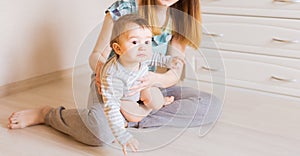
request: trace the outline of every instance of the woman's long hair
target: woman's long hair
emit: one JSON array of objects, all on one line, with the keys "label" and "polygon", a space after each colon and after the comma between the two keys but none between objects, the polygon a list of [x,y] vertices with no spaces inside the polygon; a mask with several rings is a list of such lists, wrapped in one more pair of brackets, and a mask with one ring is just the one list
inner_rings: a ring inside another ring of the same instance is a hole
[{"label": "woman's long hair", "polygon": [[[200,0],[179,0],[179,1],[172,5],[169,9],[169,13],[167,16],[169,15],[172,21],[172,28],[173,38],[175,38],[179,40],[182,44],[187,44],[194,48],[199,48],[201,40],[202,33],[202,29],[201,24],[202,23],[200,7]],[[154,9],[154,6],[156,6],[156,0],[142,0],[141,5],[142,6],[140,10],[139,8],[139,14],[146,19],[147,19],[151,26],[154,26],[153,31],[155,35],[160,34],[161,32],[161,28],[158,28],[159,24],[158,19],[158,17]]]}]

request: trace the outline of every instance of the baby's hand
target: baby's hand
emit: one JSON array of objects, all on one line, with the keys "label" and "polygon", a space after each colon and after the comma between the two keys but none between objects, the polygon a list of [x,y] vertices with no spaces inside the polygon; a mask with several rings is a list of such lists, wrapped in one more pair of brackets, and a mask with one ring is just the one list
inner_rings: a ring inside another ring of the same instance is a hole
[{"label": "baby's hand", "polygon": [[138,149],[139,143],[135,138],[131,138],[126,144],[127,145],[123,145],[122,148],[124,155],[127,155],[127,147],[128,147],[134,152],[136,152]]}]

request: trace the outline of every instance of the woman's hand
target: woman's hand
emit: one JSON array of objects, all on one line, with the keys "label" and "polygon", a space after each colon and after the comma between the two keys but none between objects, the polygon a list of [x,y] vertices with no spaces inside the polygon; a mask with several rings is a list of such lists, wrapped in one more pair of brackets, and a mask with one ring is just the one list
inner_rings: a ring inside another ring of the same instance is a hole
[{"label": "woman's hand", "polygon": [[128,147],[134,152],[136,152],[138,150],[139,142],[134,138],[132,138],[126,143],[127,144],[122,146],[122,150],[125,156],[126,154],[127,156],[127,147]]},{"label": "woman's hand", "polygon": [[171,62],[171,69],[177,70],[181,70],[180,69],[185,63],[184,59],[181,58],[177,56],[173,57],[173,58]]},{"label": "woman's hand", "polygon": [[137,80],[140,81],[140,84],[137,85],[130,88],[130,93],[126,96],[131,96],[137,93],[146,88],[148,88],[154,86],[158,87],[162,86],[158,82],[159,76],[162,75],[157,73],[151,72],[150,71],[147,75]]}]

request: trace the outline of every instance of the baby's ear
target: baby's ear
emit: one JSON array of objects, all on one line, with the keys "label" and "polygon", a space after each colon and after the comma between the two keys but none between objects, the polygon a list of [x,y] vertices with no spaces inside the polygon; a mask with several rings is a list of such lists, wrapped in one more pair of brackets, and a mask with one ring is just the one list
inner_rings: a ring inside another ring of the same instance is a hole
[{"label": "baby's ear", "polygon": [[121,55],[122,54],[120,45],[117,43],[113,43],[112,46],[113,49],[116,54]]}]

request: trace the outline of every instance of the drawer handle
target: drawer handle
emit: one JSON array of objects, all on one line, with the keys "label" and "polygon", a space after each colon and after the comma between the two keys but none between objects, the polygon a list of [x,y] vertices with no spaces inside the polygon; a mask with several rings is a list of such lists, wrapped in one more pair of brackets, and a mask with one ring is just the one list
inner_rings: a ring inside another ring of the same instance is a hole
[{"label": "drawer handle", "polygon": [[205,35],[215,37],[223,37],[225,35],[223,34],[210,33],[202,33]]},{"label": "drawer handle", "polygon": [[288,79],[282,78],[275,76],[271,76],[271,79],[278,80],[278,81],[291,82],[297,82],[297,80],[295,79]]},{"label": "drawer handle", "polygon": [[202,69],[209,71],[215,71],[213,72],[218,71],[220,70],[218,69],[212,68],[204,66],[202,66]]},{"label": "drawer handle", "polygon": [[281,42],[286,43],[299,43],[299,40],[290,40],[282,39],[275,37],[273,37],[273,41]]},{"label": "drawer handle", "polygon": [[299,3],[300,1],[300,0],[273,0],[273,2],[279,2],[292,3]]}]

